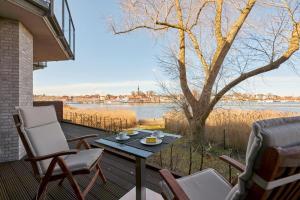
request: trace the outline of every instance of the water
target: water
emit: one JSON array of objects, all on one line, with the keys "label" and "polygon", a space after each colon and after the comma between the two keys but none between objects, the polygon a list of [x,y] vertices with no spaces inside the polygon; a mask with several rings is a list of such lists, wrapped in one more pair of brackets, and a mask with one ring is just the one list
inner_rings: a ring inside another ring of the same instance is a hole
[{"label": "water", "polygon": [[[138,120],[140,119],[155,118],[159,118],[163,117],[164,113],[168,112],[174,108],[174,105],[165,103],[163,104],[68,104],[74,107],[80,108],[84,108],[102,110],[131,110],[135,111]],[[271,110],[289,112],[300,112],[300,102],[285,102],[287,103],[279,102],[240,102],[228,102],[224,103],[220,103],[215,107],[220,108],[231,109],[254,110]]]},{"label": "water", "polygon": [[227,102],[225,103],[220,103],[215,107],[222,107],[228,109],[233,109],[252,110],[270,110],[288,112],[300,112],[300,102]]}]

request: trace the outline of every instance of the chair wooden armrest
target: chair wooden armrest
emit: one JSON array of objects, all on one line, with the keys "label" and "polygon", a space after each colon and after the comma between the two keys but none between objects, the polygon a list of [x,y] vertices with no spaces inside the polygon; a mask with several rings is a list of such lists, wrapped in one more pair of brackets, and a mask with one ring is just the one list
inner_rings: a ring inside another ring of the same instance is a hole
[{"label": "chair wooden armrest", "polygon": [[159,171],[163,179],[166,183],[173,193],[175,197],[174,199],[181,200],[189,200],[188,196],[187,195],[178,183],[172,174],[167,169],[163,169]]},{"label": "chair wooden armrest", "polygon": [[91,135],[87,135],[74,138],[68,139],[67,138],[67,142],[76,142],[76,141],[78,142],[76,148],[76,149],[80,149],[82,145],[87,149],[91,149],[91,148],[90,144],[84,139],[98,137],[98,135],[96,134],[89,134]]},{"label": "chair wooden armrest", "polygon": [[98,136],[97,134],[89,134],[91,135],[87,135],[74,138],[68,139],[67,138],[67,142],[72,142],[82,140],[89,138],[99,137]]},{"label": "chair wooden armrest", "polygon": [[41,156],[33,157],[24,159],[27,161],[39,161],[48,159],[57,157],[66,155],[75,154],[79,151],[76,150],[71,150],[67,151],[63,151],[50,154]]},{"label": "chair wooden armrest", "polygon": [[228,156],[224,155],[223,155],[219,157],[221,160],[229,164],[238,170],[242,172],[245,171],[246,166],[243,164],[239,162]]}]

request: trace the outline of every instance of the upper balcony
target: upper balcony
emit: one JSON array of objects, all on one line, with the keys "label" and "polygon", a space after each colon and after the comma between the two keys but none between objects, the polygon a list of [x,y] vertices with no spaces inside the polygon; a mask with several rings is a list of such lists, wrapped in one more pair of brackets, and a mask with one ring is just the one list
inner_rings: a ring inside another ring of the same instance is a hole
[{"label": "upper balcony", "polygon": [[30,31],[33,36],[33,60],[35,63],[39,63],[47,61],[52,61],[69,60],[75,58],[75,28],[68,2],[67,0],[2,0],[0,8],[0,17],[8,18],[19,21]]}]

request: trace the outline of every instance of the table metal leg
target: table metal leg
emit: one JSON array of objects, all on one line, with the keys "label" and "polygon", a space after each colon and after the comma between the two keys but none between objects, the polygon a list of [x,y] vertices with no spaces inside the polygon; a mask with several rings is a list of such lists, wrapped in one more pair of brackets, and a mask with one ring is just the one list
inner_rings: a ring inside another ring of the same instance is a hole
[{"label": "table metal leg", "polygon": [[146,160],[142,158],[136,157],[136,200],[146,200],[146,189],[145,185],[146,173],[146,169],[145,164]]}]

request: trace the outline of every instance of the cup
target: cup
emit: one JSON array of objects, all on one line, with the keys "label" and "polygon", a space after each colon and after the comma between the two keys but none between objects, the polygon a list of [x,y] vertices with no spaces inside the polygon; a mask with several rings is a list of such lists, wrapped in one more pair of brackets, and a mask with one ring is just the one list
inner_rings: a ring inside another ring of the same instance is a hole
[{"label": "cup", "polygon": [[163,133],[162,135],[162,131],[154,131],[152,135],[153,136],[158,138],[162,137]]},{"label": "cup", "polygon": [[127,133],[125,132],[120,132],[119,135],[120,140],[121,139],[125,139],[127,135]]}]

